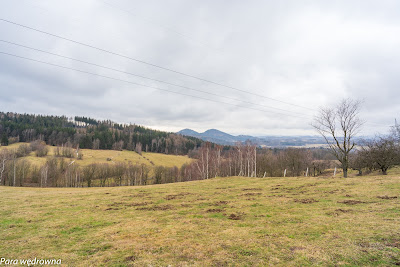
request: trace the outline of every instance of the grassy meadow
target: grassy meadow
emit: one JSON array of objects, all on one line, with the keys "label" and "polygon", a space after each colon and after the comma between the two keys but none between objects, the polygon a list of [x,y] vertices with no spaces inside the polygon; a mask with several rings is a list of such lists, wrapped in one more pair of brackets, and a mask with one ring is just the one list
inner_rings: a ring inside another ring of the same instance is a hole
[{"label": "grassy meadow", "polygon": [[[133,151],[129,151],[125,150],[121,151],[113,150],[103,150],[81,149],[83,156],[83,160],[70,159],[66,158],[67,161],[71,161],[75,160],[76,163],[81,166],[85,166],[94,163],[105,163],[122,162],[136,164],[145,164],[149,166],[159,166],[172,167],[176,166],[180,168],[183,164],[192,162],[190,158],[186,156],[174,155],[170,155],[158,153],[142,152],[141,155]],[[29,156],[25,157],[27,159],[33,164],[37,165],[41,165],[46,162],[46,158],[53,156],[55,147],[51,146],[47,146],[49,150],[48,155],[44,157],[36,157],[33,151]],[[7,146],[0,147],[0,149],[6,148],[11,150],[16,149],[22,144],[27,144],[25,143],[17,143]]]},{"label": "grassy meadow", "polygon": [[311,177],[257,178],[231,177],[181,183],[133,187],[93,188],[24,188],[0,187],[0,258],[31,258],[62,259],[62,264],[74,266],[257,266],[273,265],[284,266],[336,265],[351,266],[388,266],[400,264],[400,179],[398,175],[347,178],[315,178]]}]

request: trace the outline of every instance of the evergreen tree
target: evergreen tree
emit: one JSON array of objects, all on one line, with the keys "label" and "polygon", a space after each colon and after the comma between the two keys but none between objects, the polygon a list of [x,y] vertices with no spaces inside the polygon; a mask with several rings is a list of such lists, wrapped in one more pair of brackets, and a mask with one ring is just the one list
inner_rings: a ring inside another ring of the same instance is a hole
[{"label": "evergreen tree", "polygon": [[3,133],[1,140],[1,145],[6,146],[8,146],[9,142],[8,137],[6,134],[7,133]]}]

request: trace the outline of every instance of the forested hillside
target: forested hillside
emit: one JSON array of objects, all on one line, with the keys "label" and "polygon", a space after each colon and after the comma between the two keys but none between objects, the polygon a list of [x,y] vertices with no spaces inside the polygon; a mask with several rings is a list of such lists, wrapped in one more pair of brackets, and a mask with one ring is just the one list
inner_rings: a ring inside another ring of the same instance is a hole
[{"label": "forested hillside", "polygon": [[109,120],[105,121],[100,121],[90,118],[76,116],[74,119],[69,119],[65,116],[51,116],[0,112],[0,133],[2,146],[17,142],[31,142],[39,139],[50,145],[55,146],[64,144],[68,142],[74,147],[93,149],[111,149],[120,150],[124,149],[139,152],[143,151],[170,154],[186,155],[190,151],[200,146],[203,141],[199,139],[191,137],[185,137],[172,133],[154,130],[145,127],[132,124],[126,125],[115,123]]}]

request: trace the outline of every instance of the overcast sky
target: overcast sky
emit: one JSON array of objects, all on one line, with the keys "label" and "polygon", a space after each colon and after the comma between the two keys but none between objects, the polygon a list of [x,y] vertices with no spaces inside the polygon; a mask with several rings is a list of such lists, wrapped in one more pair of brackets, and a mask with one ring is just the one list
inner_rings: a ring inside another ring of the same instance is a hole
[{"label": "overcast sky", "polygon": [[[174,131],[189,128],[199,131],[215,128],[232,134],[263,135],[316,135],[310,124],[320,106],[330,106],[347,97],[364,100],[361,116],[366,122],[362,134],[367,135],[386,132],[400,114],[400,1],[249,1],[127,0],[73,0],[65,1],[43,0],[0,0],[0,18],[100,48],[126,57],[121,57],[1,21],[0,30],[0,51],[113,78],[117,80],[60,68],[0,54],[0,111],[73,116],[79,115],[125,123],[134,123],[162,130]],[[3,40],[122,71],[118,72],[12,45]],[[140,63],[131,59],[136,59],[175,71],[174,72]],[[141,78],[123,72],[139,75],[167,82],[167,84]],[[142,86],[136,84],[159,88],[165,91]],[[177,72],[203,79],[196,79]],[[203,80],[225,85],[220,86]]]}]

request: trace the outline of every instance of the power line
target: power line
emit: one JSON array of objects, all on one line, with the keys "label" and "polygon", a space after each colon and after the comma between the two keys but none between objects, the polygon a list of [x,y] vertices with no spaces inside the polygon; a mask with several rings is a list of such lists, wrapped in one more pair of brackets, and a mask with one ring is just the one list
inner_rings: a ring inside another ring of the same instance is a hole
[{"label": "power line", "polygon": [[[167,31],[171,32],[179,36],[180,36],[206,47],[210,48],[210,44],[209,46],[207,43],[199,41],[192,37],[188,35],[183,33],[176,30],[171,27],[163,25],[159,23],[153,21],[149,19],[142,18],[142,20],[146,21],[149,23],[154,24],[161,28],[162,28]],[[126,10],[114,4],[112,4],[103,0],[101,0],[99,1],[104,3],[104,4],[109,6],[122,12],[129,14],[133,16],[138,17],[138,15],[133,12],[129,10]],[[219,50],[215,48],[211,48],[217,50]]]},{"label": "power line", "polygon": [[364,124],[375,125],[383,127],[389,127],[387,128],[393,127],[393,125],[389,126],[384,124],[371,122],[367,122]]},{"label": "power line", "polygon": [[87,47],[106,53],[123,58],[127,59],[154,67],[167,71],[188,77],[216,85],[234,90],[253,95],[259,97],[282,103],[289,105],[298,107],[314,111],[313,109],[306,107],[290,103],[269,97],[262,95],[254,93],[227,85],[209,80],[189,74],[188,74],[168,68],[152,63],[147,62],[139,59],[124,55],[108,50],[91,45],[78,41],[41,30],[28,26],[20,24],[15,22],[0,18],[0,21],[6,22],[17,26],[38,32],[44,34],[64,40],[74,43]]},{"label": "power line", "polygon": [[234,104],[216,100],[211,99],[192,95],[174,91],[166,89],[148,85],[142,84],[121,79],[104,75],[99,74],[86,71],[78,69],[68,67],[56,64],[43,61],[25,57],[5,52],[0,51],[0,54],[11,56],[13,57],[31,61],[56,67],[69,70],[92,75],[118,81],[136,85],[140,86],[154,89],[167,92],[191,97],[209,101],[217,103],[220,103],[237,107],[254,110],[261,111],[267,113],[272,113],[286,116],[299,118],[304,119],[310,119],[304,117],[269,111],[264,110],[250,107],[242,106]]},{"label": "power line", "polygon": [[[109,67],[86,61],[69,57],[62,55],[46,51],[28,46],[8,41],[0,39],[0,43],[1,42],[17,46],[36,51],[58,57],[71,60],[82,63],[113,71],[138,77],[145,79],[162,83],[169,85],[186,89],[203,93],[219,97],[228,99],[262,107],[278,110],[286,112],[291,112],[291,111],[261,104],[259,104],[248,101],[222,95],[206,91],[185,86],[168,82],[166,81],[155,79],[125,71]],[[296,113],[305,116],[309,116],[308,114],[300,113]]]}]

